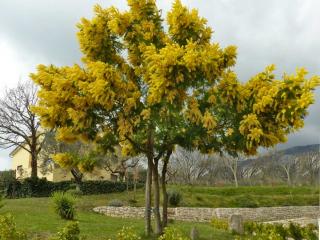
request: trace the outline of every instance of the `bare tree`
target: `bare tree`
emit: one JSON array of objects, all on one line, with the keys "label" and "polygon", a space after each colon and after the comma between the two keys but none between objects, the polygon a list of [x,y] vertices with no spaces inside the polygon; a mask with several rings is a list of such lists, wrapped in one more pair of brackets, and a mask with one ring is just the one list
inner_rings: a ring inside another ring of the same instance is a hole
[{"label": "bare tree", "polygon": [[[42,148],[39,154],[39,158],[41,173],[44,174],[53,170],[53,168],[59,166],[52,160],[52,155],[59,153],[69,153],[75,156],[84,155],[92,151],[93,147],[89,144],[86,144],[79,141],[72,143],[68,143],[57,141],[55,138],[55,131],[47,131],[42,141]],[[76,163],[68,168],[73,176],[78,189],[82,182],[84,175],[79,169]]]},{"label": "bare tree", "polygon": [[0,101],[0,148],[9,148],[14,147],[23,149],[30,153],[31,157],[31,177],[36,178],[38,166],[37,159],[39,153],[41,149],[41,145],[39,139],[42,135],[39,131],[40,124],[34,113],[31,110],[31,106],[35,105],[38,101],[37,94],[37,88],[30,81],[23,83],[20,82],[16,88],[6,90],[4,97]]},{"label": "bare tree", "polygon": [[189,151],[182,148],[178,147],[174,153],[172,154],[170,163],[168,168],[170,173],[175,173],[175,177],[177,182],[183,182],[189,184],[194,184],[207,173],[207,163],[210,156],[205,154],[202,154],[198,151]]},{"label": "bare tree", "polygon": [[132,178],[134,186],[134,200],[136,196],[136,186],[139,175],[139,165],[142,161],[142,157],[140,156],[131,157],[125,156],[121,153],[121,147],[120,146],[113,148],[113,151],[106,151],[108,152],[102,151],[97,154],[98,164],[100,168],[102,168],[108,172],[118,175],[120,182],[126,181],[127,192],[129,195],[129,174],[131,169]]},{"label": "bare tree", "polygon": [[106,170],[106,171],[119,176],[119,181],[123,181],[128,179],[128,173],[129,169],[133,169],[138,166],[141,157],[140,156],[132,157],[123,156],[121,153],[121,149],[120,147],[116,147],[113,152],[108,152],[100,155],[99,158],[99,166]]},{"label": "bare tree", "polygon": [[308,153],[301,155],[298,157],[301,163],[301,174],[304,179],[307,176],[309,178],[309,182],[310,184],[314,184],[318,182],[320,175],[320,153],[318,152],[308,152]]},{"label": "bare tree", "polygon": [[284,174],[287,181],[287,183],[289,186],[293,184],[293,177],[294,175],[297,171],[299,167],[299,159],[297,156],[293,156],[285,155],[281,157],[280,158],[278,162],[280,168]]},{"label": "bare tree", "polygon": [[238,172],[241,178],[246,181],[249,182],[250,185],[253,185],[254,181],[257,177],[258,178],[262,171],[262,166],[261,162],[256,159],[249,159],[247,164],[238,168]]},{"label": "bare tree", "polygon": [[217,159],[216,155],[208,155],[208,158],[203,161],[199,162],[201,169],[205,169],[205,171],[203,175],[199,180],[198,178],[198,182],[203,183],[201,184],[213,185],[217,179],[219,168],[220,164],[219,159]]},{"label": "bare tree", "polygon": [[228,154],[223,154],[225,155],[221,156],[223,162],[226,167],[231,171],[235,186],[236,187],[240,186],[239,185],[238,181],[239,173],[242,171],[239,171],[239,162],[245,160],[245,157],[241,155],[236,156],[232,156]]}]

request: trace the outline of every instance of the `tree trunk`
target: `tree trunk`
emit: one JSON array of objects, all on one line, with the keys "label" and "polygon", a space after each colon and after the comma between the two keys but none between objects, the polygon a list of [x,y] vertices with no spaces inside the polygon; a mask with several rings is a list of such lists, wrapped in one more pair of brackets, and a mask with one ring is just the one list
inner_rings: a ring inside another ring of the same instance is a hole
[{"label": "tree trunk", "polygon": [[120,182],[124,182],[125,176],[126,175],[122,172],[119,172],[119,180]]},{"label": "tree trunk", "polygon": [[136,200],[136,189],[137,185],[136,187],[137,183],[137,174],[136,176],[137,172],[136,174],[137,169],[135,169],[134,175],[135,173],[134,177],[133,181],[134,179],[133,185],[134,183],[133,188],[133,200]]},{"label": "tree trunk", "polygon": [[168,163],[171,153],[168,153],[164,160],[162,171],[162,175],[161,182],[163,198],[163,205],[162,221],[162,225],[163,229],[167,226],[168,222],[168,195],[166,187],[166,181],[167,167]]},{"label": "tree trunk", "polygon": [[290,172],[289,170],[286,170],[287,178],[287,182],[288,186],[291,186],[292,185],[291,181]]},{"label": "tree trunk", "polygon": [[133,192],[134,190],[133,196],[133,200],[136,200],[136,188],[137,182],[138,181],[134,180],[134,184],[133,188],[134,186]]},{"label": "tree trunk", "polygon": [[79,190],[81,190],[81,186],[80,188],[82,182],[83,174],[78,170],[74,168],[73,169],[72,167],[71,172],[75,180],[76,185],[76,189]]},{"label": "tree trunk", "polygon": [[153,179],[154,197],[154,208],[155,226],[155,234],[160,235],[162,232],[162,226],[160,212],[160,190],[159,181],[158,164],[158,160],[155,160],[153,167]]},{"label": "tree trunk", "polygon": [[127,171],[125,175],[126,183],[126,189],[128,196],[129,194],[129,179]]},{"label": "tree trunk", "polygon": [[286,174],[287,178],[287,182],[288,186],[291,186],[291,182],[290,171],[290,166],[287,168],[286,166],[282,166]]},{"label": "tree trunk", "polygon": [[149,155],[148,159],[148,163],[147,174],[145,192],[145,232],[146,236],[150,236],[152,230],[151,227],[151,192],[152,174],[152,157],[151,160]]},{"label": "tree trunk", "polygon": [[235,158],[234,169],[233,173],[234,175],[235,186],[238,187],[238,175],[237,177],[238,169],[238,158]]},{"label": "tree trunk", "polygon": [[235,171],[233,171],[234,179],[235,187],[238,187],[238,183],[237,172]]},{"label": "tree trunk", "polygon": [[38,173],[37,154],[33,151],[32,150],[31,157],[31,178],[37,178],[38,176],[37,171]]},{"label": "tree trunk", "polygon": [[153,127],[150,123],[148,131],[148,138],[146,147],[147,151],[146,154],[148,161],[147,177],[146,181],[145,198],[145,230],[146,236],[150,236],[152,230],[151,225],[151,210],[152,212],[151,205],[152,184],[153,167],[154,168],[153,164],[154,152],[154,132]]}]

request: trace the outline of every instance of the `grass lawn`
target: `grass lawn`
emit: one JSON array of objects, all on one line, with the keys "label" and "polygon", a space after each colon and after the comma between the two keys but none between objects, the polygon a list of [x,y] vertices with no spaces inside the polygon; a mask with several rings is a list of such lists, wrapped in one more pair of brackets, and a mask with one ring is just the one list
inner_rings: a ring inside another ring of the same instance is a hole
[{"label": "grass lawn", "polygon": [[[60,219],[54,212],[49,198],[28,198],[24,199],[19,199],[5,200],[5,206],[0,210],[0,214],[10,213],[14,216],[19,230],[26,231],[31,237],[39,236],[41,240],[47,238],[58,231],[65,225],[66,221]],[[129,226],[142,236],[142,239],[148,239],[143,237],[144,223],[142,219],[128,219],[114,218],[101,215],[92,212],[92,206],[104,205],[109,196],[107,195],[96,195],[94,196],[83,196],[78,201],[78,209],[77,220],[79,223],[82,234],[88,236],[87,240],[106,240],[113,237],[123,226]],[[188,236],[192,227],[196,226],[201,234],[201,239],[205,240],[214,239],[224,240],[233,239],[232,235],[226,232],[213,229],[209,224],[199,223],[175,222],[171,224],[180,229]],[[156,238],[148,238],[152,240]]]},{"label": "grass lawn", "polygon": [[[182,193],[183,199],[181,206],[199,207],[244,207],[248,205],[261,206],[309,205],[318,205],[319,193],[319,189],[314,187],[241,187],[237,188],[229,187],[206,187],[184,186],[170,186],[169,189],[178,189]],[[89,240],[107,239],[111,237],[124,226],[130,226],[143,236],[144,223],[142,219],[127,219],[113,218],[97,214],[91,211],[93,207],[106,205],[110,200],[119,199],[126,202],[133,197],[132,191],[128,194],[126,192],[101,195],[84,196],[78,199],[78,212],[77,219],[80,224],[81,232],[85,235],[89,236]],[[5,200],[5,206],[0,210],[0,214],[11,212],[16,220],[18,228],[27,232],[31,235],[39,234],[42,240],[56,232],[67,223],[60,219],[53,211],[49,198],[28,198],[24,199],[19,199]],[[199,230],[200,234],[202,240],[216,239],[219,240],[234,239],[229,233],[213,229],[209,224],[201,223],[174,222],[172,225],[182,230],[188,235],[192,227],[196,225]],[[136,206],[143,206],[143,190],[139,189],[136,197],[137,201]]]},{"label": "grass lawn", "polygon": [[[220,207],[261,207],[284,206],[303,206],[308,205],[313,206],[317,206],[319,202],[319,188],[317,187],[306,186],[298,187],[276,186],[265,186],[243,187],[215,187],[193,186],[182,186],[172,185],[168,187],[169,191],[174,189],[178,191],[182,194],[182,199],[181,206],[190,207],[209,207],[213,208]],[[128,199],[133,198],[133,194],[121,193],[115,193],[107,196],[107,198],[102,201],[100,205],[105,205],[107,200],[120,199],[129,206]],[[134,206],[144,206],[144,192],[141,188],[137,193],[136,198],[137,202]]]}]

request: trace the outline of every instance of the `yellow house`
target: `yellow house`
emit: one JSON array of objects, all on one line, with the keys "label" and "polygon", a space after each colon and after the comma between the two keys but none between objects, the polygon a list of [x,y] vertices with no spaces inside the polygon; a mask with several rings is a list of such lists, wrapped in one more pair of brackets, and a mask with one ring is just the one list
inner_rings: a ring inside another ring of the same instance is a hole
[{"label": "yellow house", "polygon": [[[12,165],[12,170],[15,170],[17,179],[23,179],[31,176],[31,154],[27,151],[20,147],[16,147],[10,154]],[[38,163],[38,178],[45,178],[49,181],[53,181],[56,182],[69,180],[74,179],[70,171],[61,168],[52,163],[50,167],[51,170],[44,174],[42,173],[41,169]],[[84,174],[83,180],[113,180],[115,176],[111,175],[110,173],[103,169],[95,169],[92,173],[88,173]]]}]

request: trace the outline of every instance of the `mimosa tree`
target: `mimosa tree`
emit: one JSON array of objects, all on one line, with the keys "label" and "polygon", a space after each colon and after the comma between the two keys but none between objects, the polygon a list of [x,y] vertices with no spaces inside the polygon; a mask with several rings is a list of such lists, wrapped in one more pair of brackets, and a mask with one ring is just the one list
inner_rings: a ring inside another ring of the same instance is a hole
[{"label": "mimosa tree", "polygon": [[197,10],[189,10],[176,0],[167,15],[166,27],[154,0],[128,0],[129,10],[121,12],[114,7],[103,9],[99,6],[95,6],[95,15],[92,20],[82,19],[79,25],[78,38],[83,55],[83,66],[78,65],[61,67],[39,65],[37,72],[30,76],[40,87],[39,96],[40,100],[34,110],[40,118],[44,127],[57,129],[60,139],[67,141],[81,140],[94,142],[107,149],[120,145],[124,155],[144,154],[148,160],[148,170],[146,188],[146,234],[151,232],[151,180],[153,183],[155,224],[155,233],[160,234],[167,221],[167,208],[165,180],[162,176],[162,188],[164,196],[163,221],[159,213],[160,195],[158,164],[163,161],[162,173],[165,177],[167,164],[176,145],[191,149],[198,149],[204,152],[226,152],[232,155],[239,153],[255,154],[258,147],[269,147],[281,142],[285,142],[288,134],[302,127],[308,106],[314,102],[313,91],[319,81],[317,75],[307,79],[305,69],[299,69],[295,75],[284,75],[282,79],[275,79],[273,72],[275,66],[271,65],[245,83],[241,83],[233,70],[236,60],[236,46],[230,46],[222,49],[218,43],[213,43],[211,37],[213,32],[205,19],[199,16]]}]

